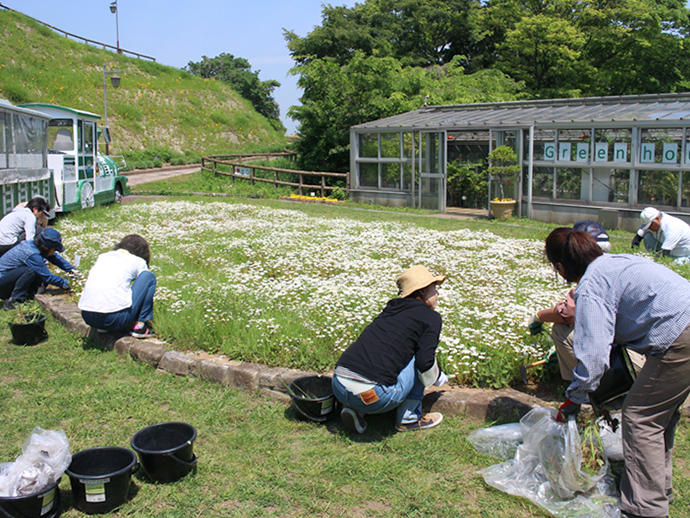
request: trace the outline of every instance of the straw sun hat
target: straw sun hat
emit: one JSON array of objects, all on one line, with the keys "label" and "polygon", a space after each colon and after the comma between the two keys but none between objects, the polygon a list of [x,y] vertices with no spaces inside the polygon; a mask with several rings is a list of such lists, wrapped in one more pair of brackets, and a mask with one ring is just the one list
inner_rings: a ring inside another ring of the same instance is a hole
[{"label": "straw sun hat", "polygon": [[445,280],[446,276],[433,276],[424,265],[416,265],[404,271],[396,281],[399,291],[399,297],[404,298],[418,290],[426,287],[434,283],[441,283]]}]

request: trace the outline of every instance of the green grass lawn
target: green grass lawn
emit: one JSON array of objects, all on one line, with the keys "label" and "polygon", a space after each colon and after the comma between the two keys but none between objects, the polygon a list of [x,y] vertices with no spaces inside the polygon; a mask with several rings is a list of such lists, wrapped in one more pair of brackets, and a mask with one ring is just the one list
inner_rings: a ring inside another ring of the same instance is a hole
[{"label": "green grass lawn", "polygon": [[[411,516],[513,518],[549,516],[530,502],[504,494],[487,486],[476,471],[497,461],[476,451],[465,439],[470,431],[490,424],[448,415],[440,427],[425,433],[393,434],[393,416],[387,415],[369,419],[370,430],[362,436],[351,436],[341,431],[338,418],[324,425],[299,421],[291,408],[259,397],[200,381],[159,373],[126,357],[96,349],[49,318],[47,328],[51,338],[33,348],[12,345],[7,324],[15,312],[0,312],[0,403],[4,417],[0,422],[0,462],[13,461],[21,452],[21,445],[35,427],[65,430],[73,452],[97,446],[129,446],[133,433],[149,425],[165,421],[183,421],[194,425],[199,432],[194,447],[199,463],[197,472],[171,485],[154,485],[135,475],[130,501],[110,516],[117,517],[264,516],[287,517],[388,517]],[[505,222],[464,222],[421,216],[307,205],[291,210],[317,218],[358,218],[364,222],[407,222],[433,231],[486,230],[506,238],[542,239],[552,227],[520,220]],[[690,516],[690,448],[688,419],[682,419],[676,438],[674,483],[676,498],[671,511],[672,518]],[[60,223],[81,224],[88,228],[107,212],[122,210],[114,206],[71,215]],[[61,488],[65,518],[84,515],[74,508],[68,477],[63,477]],[[630,240],[623,232],[612,237],[617,251],[625,251]],[[277,201],[243,201],[263,207],[286,207]],[[151,207],[143,206],[142,219],[146,219]]]},{"label": "green grass lawn", "polygon": [[[0,462],[13,461],[21,452],[21,445],[35,427],[66,431],[72,452],[99,446],[129,447],[132,434],[148,425],[166,421],[182,421],[194,425],[199,433],[193,449],[199,460],[197,472],[173,484],[155,485],[135,474],[129,502],[109,516],[118,517],[382,517],[450,517],[520,518],[549,516],[529,502],[502,493],[486,485],[476,471],[497,461],[476,451],[465,439],[471,430],[491,424],[449,415],[438,428],[424,433],[393,434],[393,415],[369,418],[369,431],[361,436],[351,436],[341,431],[338,418],[323,425],[298,420],[290,407],[213,384],[162,373],[116,353],[100,350],[71,334],[49,316],[47,327],[50,339],[34,347],[13,345],[7,324],[15,312],[1,312],[0,319],[0,403],[4,417],[0,422]],[[683,517],[690,513],[690,449],[688,420],[683,419],[677,434],[675,464],[675,502],[670,516]],[[65,518],[86,516],[74,507],[69,480],[65,475],[60,486]]]}]

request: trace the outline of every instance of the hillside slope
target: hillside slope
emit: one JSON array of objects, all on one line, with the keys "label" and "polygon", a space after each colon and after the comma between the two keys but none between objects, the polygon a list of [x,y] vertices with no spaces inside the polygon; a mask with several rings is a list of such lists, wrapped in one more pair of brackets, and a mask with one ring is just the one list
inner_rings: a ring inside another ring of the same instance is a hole
[{"label": "hillside slope", "polygon": [[64,37],[20,13],[0,9],[0,96],[15,104],[30,102],[52,103],[88,111],[104,116],[103,67],[108,71],[116,70],[121,78],[120,88],[114,89],[107,74],[107,116],[113,139],[110,149],[112,154],[161,146],[180,152],[191,151],[198,153],[225,153],[286,143],[284,135],[273,128],[267,119],[257,114],[250,103],[225,84],[200,78],[178,69],[142,59],[131,58]]}]

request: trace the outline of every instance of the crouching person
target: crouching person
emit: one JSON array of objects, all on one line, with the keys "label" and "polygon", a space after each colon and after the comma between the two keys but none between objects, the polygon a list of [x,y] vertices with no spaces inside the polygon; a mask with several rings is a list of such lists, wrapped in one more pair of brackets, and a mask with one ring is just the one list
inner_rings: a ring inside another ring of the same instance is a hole
[{"label": "crouching person", "polygon": [[68,289],[69,285],[67,280],[50,272],[45,263],[46,260],[67,272],[76,272],[76,268],[58,254],[64,250],[60,233],[52,228],[46,228],[31,241],[22,241],[0,257],[0,298],[5,300],[3,309],[14,309],[15,305],[33,297],[42,283]]},{"label": "crouching person", "polygon": [[433,384],[441,385],[448,379],[440,370],[436,362],[436,350],[442,325],[442,318],[435,310],[438,300],[438,292],[436,286],[445,280],[445,276],[433,276],[423,265],[417,265],[403,272],[397,281],[399,297],[389,301],[385,308],[364,330],[356,341],[348,347],[337,362],[332,384],[335,397],[344,405],[341,414],[343,426],[347,431],[363,433],[367,426],[364,416],[368,414],[380,414],[396,409],[396,430],[401,432],[431,428],[441,423],[443,416],[439,413],[422,414],[422,401],[425,388]]},{"label": "crouching person", "polygon": [[141,236],[134,234],[123,237],[121,242],[115,245],[114,250],[100,255],[90,271],[78,305],[84,322],[100,331],[119,331],[131,327],[131,335],[138,338],[146,338],[155,335],[150,323],[153,318],[153,302],[156,286],[156,277],[148,268],[150,257],[150,249],[146,240]]}]

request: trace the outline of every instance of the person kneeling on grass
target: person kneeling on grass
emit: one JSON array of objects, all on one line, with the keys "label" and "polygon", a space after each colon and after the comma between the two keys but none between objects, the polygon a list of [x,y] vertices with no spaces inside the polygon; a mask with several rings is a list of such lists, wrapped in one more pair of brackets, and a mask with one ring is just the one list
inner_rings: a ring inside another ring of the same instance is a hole
[{"label": "person kneeling on grass", "polygon": [[445,280],[445,276],[434,276],[421,264],[404,271],[398,279],[399,298],[390,300],[382,312],[364,330],[356,341],[346,349],[336,364],[332,384],[335,397],[344,405],[341,414],[343,426],[347,431],[363,433],[367,426],[363,416],[367,414],[379,414],[397,408],[396,431],[409,431],[431,428],[441,423],[443,416],[436,412],[422,415],[422,401],[425,388],[433,384],[440,386],[448,380],[436,363],[436,350],[442,326],[442,318],[435,310],[438,300],[438,292],[436,286]]},{"label": "person kneeling on grass", "polygon": [[144,338],[156,335],[150,325],[153,316],[153,302],[156,286],[156,277],[148,268],[150,257],[150,249],[146,240],[139,235],[133,234],[125,237],[115,246],[114,250],[100,255],[90,271],[78,305],[84,321],[89,325],[103,332],[123,330],[133,323],[131,335],[138,338]]},{"label": "person kneeling on grass", "polygon": [[5,299],[3,308],[9,310],[14,309],[16,304],[22,303],[26,300],[33,298],[42,283],[56,286],[65,289],[69,289],[69,284],[67,280],[50,272],[45,263],[46,260],[67,272],[77,273],[76,268],[57,253],[65,251],[59,231],[52,228],[46,228],[32,240],[21,242],[12,248],[0,258],[0,298]]}]

